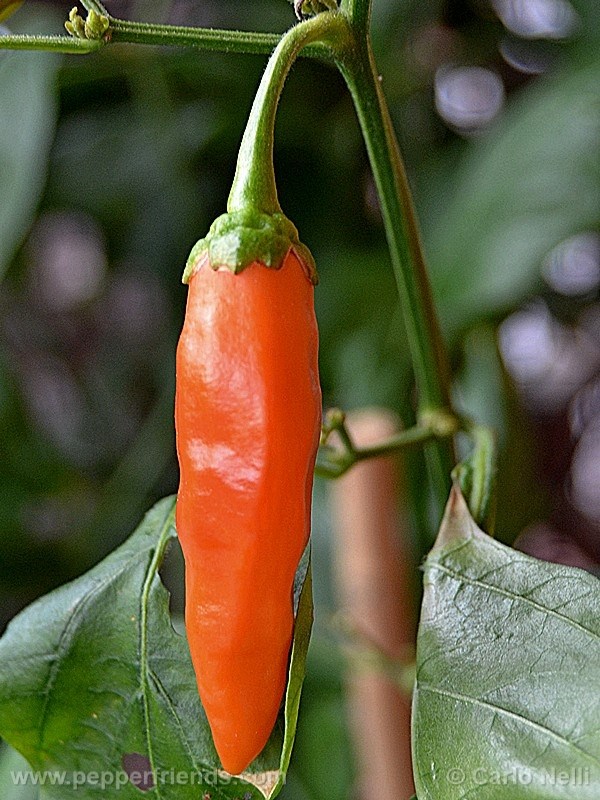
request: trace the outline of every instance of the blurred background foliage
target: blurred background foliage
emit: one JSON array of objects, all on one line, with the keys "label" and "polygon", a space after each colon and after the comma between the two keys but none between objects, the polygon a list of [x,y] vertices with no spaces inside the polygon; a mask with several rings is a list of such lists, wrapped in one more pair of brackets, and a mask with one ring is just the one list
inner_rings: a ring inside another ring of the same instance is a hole
[{"label": "blurred background foliage", "polygon": [[[174,352],[187,293],[179,281],[188,251],[225,206],[240,137],[265,58],[118,45],[84,58],[25,53],[0,54],[0,427],[0,628],[29,601],[87,569],[123,540],[152,501],[177,489],[172,419]],[[594,569],[600,557],[600,163],[600,4],[595,0],[375,0],[373,25],[376,56],[413,185],[437,300],[455,371],[458,406],[496,427],[501,443],[498,535],[536,555]],[[382,404],[396,409],[410,425],[414,400],[410,368],[376,197],[351,103],[340,78],[326,66],[302,61],[289,79],[278,123],[276,165],[282,205],[315,255],[322,280],[317,292],[325,405]],[[334,607],[329,568],[331,537],[326,486],[317,482],[314,526],[318,622],[292,774],[283,796],[291,800],[336,800],[352,796],[353,770],[344,719],[341,660],[327,643],[328,616]],[[283,0],[106,0],[114,16],[186,24],[282,31],[294,21],[291,6]],[[69,3],[28,2],[8,23],[14,32],[60,31]],[[415,456],[408,464],[412,497],[422,499],[412,525],[423,550],[430,538],[423,491],[423,463]],[[177,614],[182,608],[181,564],[174,552],[165,568]],[[5,779],[14,755],[5,751],[0,768],[2,797],[32,797]]]}]

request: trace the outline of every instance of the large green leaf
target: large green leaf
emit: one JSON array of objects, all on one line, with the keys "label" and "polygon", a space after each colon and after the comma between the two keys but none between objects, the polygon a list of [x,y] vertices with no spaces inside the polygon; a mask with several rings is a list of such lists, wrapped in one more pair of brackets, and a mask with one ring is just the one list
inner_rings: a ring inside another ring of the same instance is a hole
[{"label": "large green leaf", "polygon": [[174,499],[167,499],[157,504],[127,541],[86,575],[37,601],[12,621],[0,643],[0,735],[27,758],[34,770],[48,778],[40,791],[41,800],[72,800],[104,797],[139,798],[139,790],[126,777],[133,772],[152,772],[153,777],[144,787],[148,798],[167,800],[197,799],[201,790],[212,800],[272,797],[280,790],[289,762],[312,617],[312,605],[306,558],[298,580],[299,607],[285,714],[263,752],[241,779],[233,779],[221,770],[204,713],[200,703],[186,641],[171,628],[168,595],[157,573],[170,540],[176,535],[173,525]]},{"label": "large green leaf", "polygon": [[563,800],[598,800],[600,792],[600,582],[583,571],[532,559],[489,538],[474,525],[460,491],[454,488],[436,545],[425,564],[425,590],[417,651],[417,680],[414,694],[413,749],[418,800]]},{"label": "large green leaf", "polygon": [[[44,183],[50,146],[53,139],[56,120],[56,94],[54,83],[56,72],[60,63],[60,57],[54,54],[35,52],[4,53],[0,50],[0,277],[3,275],[17,247],[21,242],[31,223]],[[33,24],[41,23],[46,15],[40,14],[26,15]]]},{"label": "large green leaf", "polygon": [[451,185],[447,182],[436,194],[436,208],[429,208],[423,218],[426,243],[431,262],[434,287],[447,328],[453,332],[490,313],[495,313],[519,301],[539,283],[541,262],[553,246],[577,232],[596,227],[600,218],[600,168],[597,156],[600,139],[600,115],[598,111],[600,76],[600,60],[596,57],[595,62],[570,64],[546,80],[542,80],[516,98],[495,130],[468,149]]}]

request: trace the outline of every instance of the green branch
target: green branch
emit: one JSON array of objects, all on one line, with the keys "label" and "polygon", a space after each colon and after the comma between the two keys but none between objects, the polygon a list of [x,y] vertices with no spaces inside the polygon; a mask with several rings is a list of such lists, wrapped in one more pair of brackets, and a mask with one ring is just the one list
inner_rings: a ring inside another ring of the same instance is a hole
[{"label": "green branch", "polygon": [[[355,444],[347,427],[344,412],[339,409],[330,409],[325,416],[315,470],[316,476],[332,479],[339,478],[357,463],[374,458],[393,455],[407,449],[452,439],[457,433],[464,432],[471,439],[473,447],[468,457],[457,465],[452,472],[452,479],[458,482],[468,503],[470,512],[477,524],[492,536],[495,522],[496,490],[496,437],[493,430],[466,417],[453,415],[443,411],[429,412],[421,417],[417,425],[397,433],[371,446],[360,447]],[[333,445],[329,442],[335,433],[339,444]]]},{"label": "green branch", "polygon": [[85,39],[80,39],[67,36],[18,35],[0,36],[0,50],[31,51],[39,51],[58,52],[68,54],[88,54],[98,50],[104,45],[104,41]]},{"label": "green branch", "polygon": [[[355,444],[345,424],[345,415],[340,409],[331,409],[325,417],[315,471],[316,476],[333,479],[340,477],[356,464],[362,461],[394,454],[412,447],[422,446],[430,442],[447,440],[454,436],[461,428],[461,420],[442,411],[430,413],[422,418],[416,426],[399,432],[383,441],[367,447],[360,447]],[[335,432],[341,446],[332,446],[329,439]]]},{"label": "green branch", "polygon": [[[77,13],[71,12],[68,23],[71,36],[10,35],[0,37],[0,49],[23,50],[45,50],[73,54],[84,54],[93,52],[110,43],[127,43],[162,46],[189,47],[228,53],[271,54],[282,38],[277,34],[144,23],[119,19],[109,16],[102,4],[91,0],[81,0],[88,13],[88,20],[82,20]],[[108,29],[101,37],[91,38],[86,35],[85,23],[97,17],[105,17],[108,21]],[[305,48],[302,55],[332,62],[330,50],[319,42]]]},{"label": "green branch", "polygon": [[[418,393],[418,417],[441,410],[451,414],[450,370],[433,301],[409,184],[372,53],[368,33],[359,30],[356,35],[355,48],[347,59],[340,59],[339,66],[351,92],[367,148],[381,204],[382,213],[408,339]],[[450,487],[450,474],[455,462],[452,444],[448,440],[434,443],[426,449],[427,462],[440,519],[446,503]],[[369,3],[355,0],[349,10],[361,15],[367,12]]]},{"label": "green branch", "polygon": [[103,15],[110,19],[110,14],[104,5],[96,0],[80,0],[85,9],[89,12],[94,12],[99,15]]},{"label": "green branch", "polygon": [[115,42],[167,46],[183,46],[223,52],[265,54],[271,53],[281,38],[276,34],[201,28],[133,22],[117,19],[110,19],[110,41]]}]

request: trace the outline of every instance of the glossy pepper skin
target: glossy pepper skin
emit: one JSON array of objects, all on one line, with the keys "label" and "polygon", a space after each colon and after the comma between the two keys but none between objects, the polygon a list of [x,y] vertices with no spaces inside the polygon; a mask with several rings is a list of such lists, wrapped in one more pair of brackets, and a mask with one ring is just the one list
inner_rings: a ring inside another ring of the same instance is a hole
[{"label": "glossy pepper skin", "polygon": [[313,471],[321,425],[321,396],[318,377],[318,335],[314,311],[314,289],[303,263],[291,248],[278,270],[254,262],[237,275],[224,268],[214,272],[205,257],[190,281],[186,314],[177,352],[176,426],[180,479],[177,507],[177,526],[186,564],[186,628],[200,695],[222,764],[230,774],[240,774],[263,749],[274,726],[286,684],[293,625],[293,580],[309,536]]}]

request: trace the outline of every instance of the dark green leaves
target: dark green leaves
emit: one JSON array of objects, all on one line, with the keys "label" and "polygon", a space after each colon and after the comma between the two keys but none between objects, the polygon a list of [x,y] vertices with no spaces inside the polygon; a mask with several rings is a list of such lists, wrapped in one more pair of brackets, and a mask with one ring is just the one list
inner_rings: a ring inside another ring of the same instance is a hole
[{"label": "dark green leaves", "polygon": [[453,332],[490,312],[497,312],[517,302],[539,282],[540,265],[553,246],[577,232],[596,228],[600,211],[599,177],[597,156],[600,128],[597,110],[597,88],[600,77],[600,59],[595,62],[571,65],[518,97],[495,130],[479,144],[470,148],[459,171],[443,189],[448,194],[442,201],[437,197],[437,210],[424,216],[426,246],[432,260],[434,286],[446,324]]},{"label": "dark green leaves", "polygon": [[0,278],[4,272],[33,219],[33,214],[43,187],[49,150],[54,133],[56,110],[55,92],[53,84],[59,61],[56,56],[44,53],[20,53],[10,55],[0,54]]},{"label": "dark green leaves", "polygon": [[414,754],[418,800],[513,800],[598,799],[600,792],[600,584],[595,577],[576,569],[538,561],[491,540],[475,526],[460,492],[454,488],[436,546],[425,563],[425,592],[417,653],[418,669],[414,700]]},{"label": "dark green leaves", "polygon": [[255,800],[272,790],[287,768],[296,724],[297,706],[312,615],[309,580],[303,581],[289,695],[286,701],[287,731],[281,721],[263,755],[253,763],[251,783],[222,774],[198,695],[186,641],[171,628],[167,593],[157,573],[169,541],[176,535],[173,526],[174,501],[167,498],[150,511],[136,532],[117,550],[87,574],[34,603],[12,622],[0,643],[0,735],[25,756],[36,772],[53,777],[40,790],[40,800],[63,800],[107,797],[138,798],[142,789],[146,797],[167,800],[197,799],[204,792],[212,800],[242,797]]}]

